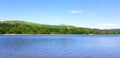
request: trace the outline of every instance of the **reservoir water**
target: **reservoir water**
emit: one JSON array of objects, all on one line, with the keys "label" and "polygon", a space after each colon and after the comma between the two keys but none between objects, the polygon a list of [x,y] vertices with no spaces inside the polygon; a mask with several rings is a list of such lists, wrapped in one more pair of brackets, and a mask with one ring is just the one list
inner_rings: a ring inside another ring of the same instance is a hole
[{"label": "reservoir water", "polygon": [[120,58],[120,35],[13,35],[15,36],[11,35],[0,35],[0,58]]}]

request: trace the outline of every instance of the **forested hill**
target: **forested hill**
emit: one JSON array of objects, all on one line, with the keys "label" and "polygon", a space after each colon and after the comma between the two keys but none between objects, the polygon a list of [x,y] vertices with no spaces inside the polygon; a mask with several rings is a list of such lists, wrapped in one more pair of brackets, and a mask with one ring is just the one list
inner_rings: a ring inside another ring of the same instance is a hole
[{"label": "forested hill", "polygon": [[120,29],[108,29],[106,30],[117,32],[120,34]]},{"label": "forested hill", "polygon": [[119,32],[107,30],[103,30],[95,29],[86,28],[78,27],[67,25],[61,24],[63,25],[52,25],[40,24],[28,22],[22,21],[18,21],[13,20],[9,21],[0,21],[0,34],[118,34]]}]

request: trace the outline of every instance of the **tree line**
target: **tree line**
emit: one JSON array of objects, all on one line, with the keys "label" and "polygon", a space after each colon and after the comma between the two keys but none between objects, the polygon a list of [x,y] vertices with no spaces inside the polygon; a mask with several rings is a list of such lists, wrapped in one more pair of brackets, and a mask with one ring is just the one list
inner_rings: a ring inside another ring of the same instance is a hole
[{"label": "tree line", "polygon": [[94,29],[79,27],[77,27],[69,25],[63,25],[65,24],[59,25],[54,25],[40,24],[28,22],[22,21],[16,21],[12,20],[10,21],[0,21],[0,34],[120,34],[120,32],[113,31],[107,30]]}]

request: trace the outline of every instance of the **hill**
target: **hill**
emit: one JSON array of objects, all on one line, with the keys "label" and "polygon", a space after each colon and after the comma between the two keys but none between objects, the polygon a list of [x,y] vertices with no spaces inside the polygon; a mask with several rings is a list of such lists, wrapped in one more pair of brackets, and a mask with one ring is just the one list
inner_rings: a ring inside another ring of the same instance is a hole
[{"label": "hill", "polygon": [[120,29],[107,29],[107,30],[119,33],[120,35]]},{"label": "hill", "polygon": [[0,21],[0,34],[118,34],[118,32],[109,30],[105,30],[95,29],[85,28],[81,27],[77,27],[69,25],[63,25],[65,24],[59,25],[51,25],[41,24],[28,22],[22,21],[11,20],[9,21]]}]

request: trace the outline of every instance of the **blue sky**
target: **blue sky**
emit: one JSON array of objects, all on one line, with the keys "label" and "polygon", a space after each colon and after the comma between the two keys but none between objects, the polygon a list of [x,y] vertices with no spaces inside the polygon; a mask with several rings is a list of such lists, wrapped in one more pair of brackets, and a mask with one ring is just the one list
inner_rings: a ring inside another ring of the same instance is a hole
[{"label": "blue sky", "polygon": [[22,20],[27,21],[34,22],[42,24],[50,24],[54,25],[65,24],[72,25],[80,27],[97,28],[103,29],[108,28],[120,28],[120,0],[0,0],[0,21],[7,20]]}]

